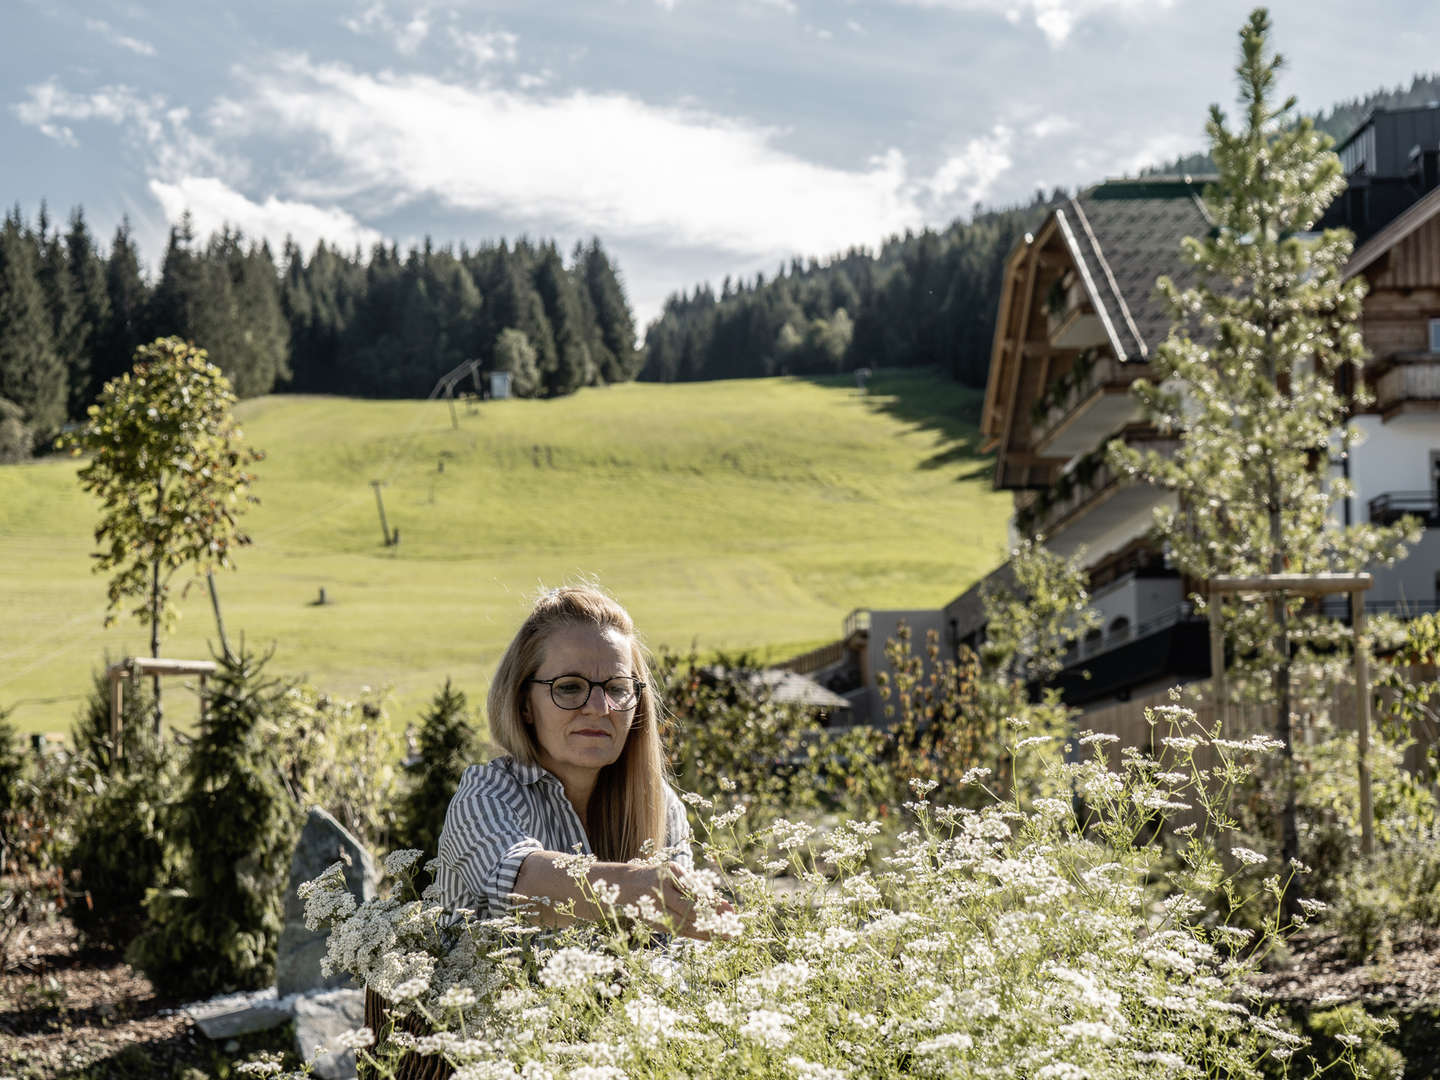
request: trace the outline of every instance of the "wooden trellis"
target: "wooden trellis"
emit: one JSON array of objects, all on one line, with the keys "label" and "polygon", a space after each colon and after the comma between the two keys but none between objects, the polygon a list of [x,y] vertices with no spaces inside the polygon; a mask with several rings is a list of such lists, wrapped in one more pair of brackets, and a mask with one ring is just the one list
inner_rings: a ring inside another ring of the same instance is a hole
[{"label": "wooden trellis", "polygon": [[1368,651],[1363,594],[1374,582],[1370,573],[1320,573],[1316,574],[1277,574],[1246,577],[1221,576],[1211,579],[1208,586],[1212,689],[1223,732],[1229,733],[1224,654],[1224,633],[1220,615],[1220,598],[1226,594],[1252,593],[1315,596],[1349,593],[1351,607],[1357,708],[1356,725],[1362,851],[1367,857],[1373,853],[1373,807],[1369,758],[1371,704],[1368,686]]},{"label": "wooden trellis", "polygon": [[204,715],[206,679],[217,671],[216,662],[133,657],[106,669],[110,693],[110,732],[117,760],[123,753],[122,728],[123,718],[124,682],[148,676],[162,677],[196,675],[199,679],[201,719]]}]

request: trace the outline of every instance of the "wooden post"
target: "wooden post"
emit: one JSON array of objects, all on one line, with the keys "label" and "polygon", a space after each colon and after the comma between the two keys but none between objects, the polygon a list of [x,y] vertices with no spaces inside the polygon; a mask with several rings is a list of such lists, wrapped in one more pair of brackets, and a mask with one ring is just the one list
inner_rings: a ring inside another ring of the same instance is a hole
[{"label": "wooden post", "polygon": [[384,542],[385,546],[390,546],[392,542],[391,535],[386,518],[381,491],[386,482],[382,480],[371,480],[375,492]]},{"label": "wooden post", "polygon": [[121,737],[121,727],[123,711],[123,672],[118,665],[112,665],[108,672],[110,687],[110,735],[113,748],[112,765],[121,757],[123,749]]},{"label": "wooden post", "polygon": [[1370,746],[1371,703],[1368,682],[1368,650],[1369,646],[1362,591],[1350,593],[1354,642],[1354,662],[1357,702],[1357,747],[1362,854],[1367,857],[1372,856],[1374,847],[1373,808],[1369,754]]},{"label": "wooden post", "polygon": [[1208,615],[1210,638],[1211,684],[1216,719],[1219,723],[1221,735],[1227,738],[1232,737],[1228,721],[1227,692],[1225,676],[1224,632],[1220,606],[1222,594],[1212,589],[1208,595]]}]

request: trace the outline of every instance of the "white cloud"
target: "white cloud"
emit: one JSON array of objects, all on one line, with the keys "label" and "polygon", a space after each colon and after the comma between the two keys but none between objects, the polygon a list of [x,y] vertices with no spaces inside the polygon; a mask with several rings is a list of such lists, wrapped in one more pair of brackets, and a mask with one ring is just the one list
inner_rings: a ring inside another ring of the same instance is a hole
[{"label": "white cloud", "polygon": [[969,140],[961,152],[947,158],[929,181],[930,190],[938,199],[954,200],[958,194],[964,205],[969,206],[985,198],[993,188],[995,183],[1012,165],[1010,153],[1013,133],[1003,125],[996,125],[988,134]]},{"label": "white cloud", "polygon": [[429,8],[422,5],[407,19],[393,17],[382,0],[377,0],[362,8],[358,15],[342,19],[342,25],[356,34],[377,37],[390,40],[401,54],[408,56],[414,55],[426,39],[430,31]]},{"label": "white cloud", "polygon": [[863,36],[866,32],[862,24],[852,18],[845,23],[847,28],[855,34]]},{"label": "white cloud", "polygon": [[152,170],[168,175],[225,168],[233,172],[243,171],[241,166],[224,158],[210,140],[190,130],[188,109],[170,106],[160,95],[143,96],[125,85],[107,86],[86,95],[72,94],[52,80],[27,87],[27,99],[11,108],[21,122],[68,146],[80,145],[73,125],[97,120],[117,125],[147,148]]},{"label": "white cloud", "polygon": [[310,203],[283,200],[271,195],[258,204],[214,177],[186,176],[173,183],[152,179],[148,186],[160,203],[169,222],[176,222],[188,210],[192,216],[197,236],[206,237],[228,225],[239,230],[252,240],[268,240],[277,255],[287,236],[291,237],[308,254],[321,239],[347,250],[357,246],[367,250],[382,239],[380,232],[361,224],[350,212],[334,206],[322,207]]},{"label": "white cloud", "polygon": [[1062,115],[1051,114],[1032,122],[1026,126],[1026,134],[1029,138],[1038,140],[1048,138],[1056,135],[1069,133],[1077,128],[1077,124],[1072,120]]},{"label": "white cloud", "polygon": [[149,43],[131,36],[121,33],[104,20],[92,18],[87,18],[85,24],[88,29],[103,36],[116,45],[123,48],[144,56],[154,56],[158,53],[154,46]]},{"label": "white cloud", "polygon": [[826,252],[875,241],[954,208],[936,204],[962,193],[970,201],[992,181],[1004,148],[994,132],[966,147],[935,180],[909,177],[904,157],[894,148],[851,169],[807,161],[776,146],[778,132],[694,109],[654,106],[623,95],[580,92],[545,97],[528,96],[493,86],[459,86],[419,74],[364,74],[336,64],[316,64],[304,57],[287,57],[252,78],[252,93],[224,110],[227,118],[258,136],[289,138],[307,147],[308,172],[291,182],[292,193],[341,201],[360,196],[390,206],[428,198],[462,211],[491,213],[547,231],[566,228],[650,238],[671,245],[701,245],[743,254],[781,251]]},{"label": "white cloud", "polygon": [[1042,33],[1052,47],[1058,47],[1066,41],[1079,21],[1107,11],[1132,12],[1140,13],[1157,8],[1169,8],[1176,0],[896,0],[901,4],[929,8],[947,9],[959,12],[999,15],[1016,24],[1028,16]]},{"label": "white cloud", "polygon": [[518,38],[515,34],[503,31],[483,32],[469,32],[452,28],[450,32],[451,38],[477,66],[484,67],[500,62],[514,64],[518,57]]}]

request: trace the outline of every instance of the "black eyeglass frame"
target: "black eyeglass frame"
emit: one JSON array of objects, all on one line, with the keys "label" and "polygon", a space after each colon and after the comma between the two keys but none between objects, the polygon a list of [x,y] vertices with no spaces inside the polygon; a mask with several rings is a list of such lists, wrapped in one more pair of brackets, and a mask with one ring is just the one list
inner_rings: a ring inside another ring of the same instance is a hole
[{"label": "black eyeglass frame", "polygon": [[[637,707],[646,685],[644,681],[636,677],[622,676],[615,676],[603,681],[595,681],[577,673],[569,673],[547,680],[532,677],[525,680],[526,685],[531,683],[548,686],[552,704],[567,711],[576,711],[586,707],[596,687],[600,688],[607,706],[618,711],[629,711]],[[568,706],[561,703],[556,699],[554,683],[565,679],[577,679],[585,681],[588,685],[585,697],[579,704]],[[623,706],[615,704],[605,688],[608,683],[617,679],[631,682],[634,696],[630,703]]]}]

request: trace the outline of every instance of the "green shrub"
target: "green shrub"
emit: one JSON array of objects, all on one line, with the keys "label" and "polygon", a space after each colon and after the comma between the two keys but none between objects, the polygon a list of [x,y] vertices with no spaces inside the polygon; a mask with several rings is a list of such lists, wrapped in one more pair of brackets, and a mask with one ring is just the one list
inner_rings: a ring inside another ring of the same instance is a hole
[{"label": "green shrub", "polygon": [[434,698],[420,729],[418,759],[409,768],[410,786],[401,800],[396,829],[399,847],[422,850],[428,857],[437,854],[437,843],[448,805],[458,786],[461,774],[482,756],[482,742],[469,721],[466,694],[453,688],[448,678]]},{"label": "green shrub", "polygon": [[1375,1080],[1401,1080],[1405,1073],[1405,1059],[1397,1050],[1385,1044],[1382,1037],[1396,1027],[1392,1020],[1380,1020],[1370,1016],[1361,1004],[1351,1003],[1309,1015],[1306,1026],[1312,1041],[1308,1053],[1314,1068],[1323,1068],[1322,1063],[1338,1061],[1349,1063],[1357,1076],[1365,1076]]},{"label": "green shrub", "polygon": [[367,695],[356,701],[335,697],[305,684],[286,689],[281,706],[265,719],[266,737],[278,762],[281,783],[301,816],[312,806],[321,806],[366,844],[377,847],[387,842],[394,829],[399,739],[388,727],[380,701]]},{"label": "green shrub", "polygon": [[[110,686],[106,672],[110,666],[108,658],[103,666],[92,673],[91,690],[71,729],[71,741],[77,756],[101,772],[109,773],[116,758],[116,747],[111,735],[110,715],[111,711]],[[148,680],[127,679],[124,688],[121,716],[120,759],[132,753],[143,756],[149,753],[154,740],[153,725],[153,697]]]},{"label": "green shrub", "polygon": [[221,991],[262,988],[272,980],[288,862],[298,832],[299,814],[281,785],[268,723],[285,709],[286,687],[263,676],[264,658],[257,658],[242,646],[238,655],[221,661],[200,730],[184,768],[184,792],[167,826],[181,871],[177,887],[154,890],[145,901],[147,928],[130,947],[130,959],[166,994],[200,997]]},{"label": "green shrub", "polygon": [[1333,898],[1330,925],[1341,935],[1347,955],[1358,962],[1368,959],[1409,930],[1421,928],[1440,929],[1440,826],[1433,824],[1383,849],[1370,862],[1358,864],[1340,879]]},{"label": "green shrub", "polygon": [[85,938],[122,949],[144,929],[144,900],[149,891],[168,884],[174,873],[166,840],[165,817],[179,790],[179,753],[142,724],[140,738],[126,738],[126,753],[112,772],[93,772],[94,794],[63,863],[69,880],[78,895],[68,914]]},{"label": "green shrub", "polygon": [[684,657],[664,653],[654,667],[660,697],[673,721],[667,739],[671,765],[681,790],[713,798],[729,790],[741,791],[753,814],[771,815],[810,809],[869,807],[877,801],[872,766],[883,738],[873,728],[827,731],[809,708],[773,702],[758,675],[760,666],[747,656],[720,657],[712,664],[702,664],[694,653]]}]

